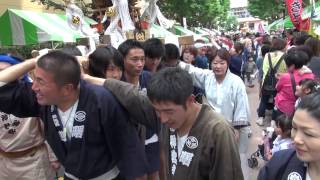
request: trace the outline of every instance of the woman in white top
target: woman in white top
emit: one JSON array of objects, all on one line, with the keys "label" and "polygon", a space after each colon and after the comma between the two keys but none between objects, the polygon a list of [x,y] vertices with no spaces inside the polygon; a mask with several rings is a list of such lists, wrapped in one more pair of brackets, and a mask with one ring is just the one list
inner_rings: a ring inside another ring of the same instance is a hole
[{"label": "woman in white top", "polygon": [[249,174],[245,171],[248,171],[246,156],[247,149],[248,145],[248,135],[250,130],[248,126],[250,125],[250,113],[248,99],[245,86],[241,78],[234,74],[229,71],[230,57],[229,53],[226,49],[222,48],[217,51],[217,54],[211,63],[212,70],[198,68],[193,66],[193,65],[182,62],[179,63],[179,67],[189,72],[192,77],[195,86],[205,90],[205,94],[209,104],[218,112],[225,116],[226,118],[236,130],[236,134],[238,139],[239,145],[239,150],[241,158],[243,174]]}]

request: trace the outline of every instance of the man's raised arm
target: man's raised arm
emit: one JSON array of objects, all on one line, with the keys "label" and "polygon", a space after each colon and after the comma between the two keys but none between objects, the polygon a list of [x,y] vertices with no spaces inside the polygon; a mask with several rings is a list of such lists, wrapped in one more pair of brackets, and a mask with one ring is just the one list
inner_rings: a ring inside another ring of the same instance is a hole
[{"label": "man's raised arm", "polygon": [[137,87],[131,84],[112,79],[107,79],[104,84],[104,87],[110,90],[113,95],[119,100],[120,104],[124,106],[125,108],[133,118],[134,119],[139,123],[143,124],[151,128],[156,130],[158,132],[160,129],[160,122],[157,117],[156,113],[152,105],[147,96],[146,91],[139,91]]},{"label": "man's raised arm", "polygon": [[21,77],[25,74],[29,72],[30,70],[34,69],[36,63],[36,59],[30,59],[18,64],[12,66],[5,69],[1,71],[0,72],[0,82],[5,83],[9,83],[14,81]]}]

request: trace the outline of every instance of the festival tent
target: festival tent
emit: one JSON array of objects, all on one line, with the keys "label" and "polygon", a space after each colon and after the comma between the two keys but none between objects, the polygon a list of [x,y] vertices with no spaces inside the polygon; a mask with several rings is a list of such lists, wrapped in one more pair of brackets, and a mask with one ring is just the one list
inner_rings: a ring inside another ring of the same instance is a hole
[{"label": "festival tent", "polygon": [[281,23],[283,20],[284,19],[279,19],[273,22],[267,26],[268,31],[272,30],[276,30],[277,29],[277,25]]},{"label": "festival tent", "polygon": [[[21,45],[35,44],[44,42],[53,41],[72,42],[76,42],[76,38],[82,38],[85,36],[81,33],[70,28],[67,23],[67,17],[63,14],[54,14],[21,10],[12,9],[8,9],[0,18],[0,46]],[[93,19],[85,18],[86,23],[91,24],[98,24]]]},{"label": "festival tent", "polygon": [[204,30],[199,27],[195,27],[194,29],[196,33],[201,35],[204,36],[209,35],[209,33],[208,32]]},{"label": "festival tent", "polygon": [[217,30],[213,29],[203,28],[203,30],[207,32],[211,35],[220,35],[220,32]]},{"label": "festival tent", "polygon": [[280,29],[284,27],[285,28],[292,28],[294,27],[289,17],[287,17],[287,19],[286,17],[284,21],[284,19],[279,19],[275,21],[269,25],[268,25],[267,29],[270,31],[271,30],[275,30]]},{"label": "festival tent", "polygon": [[182,36],[186,36],[191,35],[194,37],[194,40],[200,39],[204,39],[206,41],[207,39],[202,37],[201,35],[194,32],[190,30],[179,25],[175,25],[174,27],[176,35]]},{"label": "festival tent", "polygon": [[177,36],[164,28],[158,25],[154,24],[152,24],[150,28],[150,36],[156,38],[164,38],[168,36]]},{"label": "festival tent", "polygon": [[178,35],[182,36],[185,35],[195,35],[196,33],[188,29],[183,27],[183,26],[178,25],[174,25],[175,34]]},{"label": "festival tent", "polygon": [[167,44],[168,43],[172,43],[178,46],[179,48],[179,45],[178,36],[169,31],[162,27],[158,25],[154,24],[152,24],[150,28],[150,34],[151,38],[160,38],[165,40],[163,41]]}]

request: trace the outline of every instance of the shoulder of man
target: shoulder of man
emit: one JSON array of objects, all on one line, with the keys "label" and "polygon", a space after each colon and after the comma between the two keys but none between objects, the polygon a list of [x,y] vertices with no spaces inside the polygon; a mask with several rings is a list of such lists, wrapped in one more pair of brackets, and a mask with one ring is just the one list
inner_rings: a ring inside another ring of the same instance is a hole
[{"label": "shoulder of man", "polygon": [[86,95],[93,95],[97,97],[97,100],[102,100],[108,98],[114,98],[114,97],[110,91],[102,86],[97,85],[89,83],[85,81],[81,81],[81,86],[80,92],[82,88]]},{"label": "shoulder of man", "polygon": [[139,78],[140,84],[140,85],[142,88],[146,88],[148,83],[152,76],[151,72],[143,70]]},{"label": "shoulder of man", "polygon": [[220,114],[215,111],[211,106],[207,104],[206,104],[201,105],[205,107],[202,108],[205,108],[204,113],[205,114],[201,117],[207,119],[207,120],[203,122],[206,123],[206,127],[209,127],[211,129],[218,125],[218,126],[229,127],[227,128],[231,127],[230,125],[224,117]]}]

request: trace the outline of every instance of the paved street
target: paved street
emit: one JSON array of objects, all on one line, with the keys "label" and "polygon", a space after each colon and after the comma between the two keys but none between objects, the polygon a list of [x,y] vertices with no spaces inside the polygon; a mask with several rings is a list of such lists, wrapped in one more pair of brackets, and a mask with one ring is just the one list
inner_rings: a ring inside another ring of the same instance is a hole
[{"label": "paved street", "polygon": [[[258,143],[261,141],[262,135],[261,136],[262,131],[262,127],[258,126],[255,122],[257,118],[257,114],[256,110],[259,104],[259,94],[258,85],[256,82],[254,88],[248,88],[247,86],[247,91],[250,105],[251,115],[251,123],[252,135],[250,139],[248,154],[247,154],[249,158],[250,156],[250,155],[258,149]],[[260,168],[265,164],[264,160],[260,159],[258,159],[258,167],[251,169],[249,176],[250,177],[249,180],[256,180]]]}]

